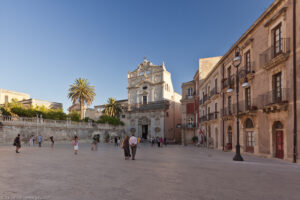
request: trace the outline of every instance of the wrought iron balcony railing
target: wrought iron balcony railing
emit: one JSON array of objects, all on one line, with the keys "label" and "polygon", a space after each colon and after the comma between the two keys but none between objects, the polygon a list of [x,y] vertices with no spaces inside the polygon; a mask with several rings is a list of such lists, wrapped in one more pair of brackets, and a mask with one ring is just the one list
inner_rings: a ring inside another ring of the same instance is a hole
[{"label": "wrought iron balcony railing", "polygon": [[288,102],[289,100],[289,89],[287,88],[280,88],[282,89],[273,90],[260,95],[259,96],[260,107],[263,107],[268,105],[277,104],[283,104]]},{"label": "wrought iron balcony railing", "polygon": [[243,78],[247,77],[248,74],[253,74],[255,73],[254,68],[255,64],[254,66],[254,62],[250,62],[250,63],[245,64],[243,67],[239,68],[239,72],[240,76],[238,77]]},{"label": "wrought iron balcony railing", "polygon": [[201,123],[207,121],[207,116],[205,114],[203,117],[202,115],[199,119],[200,124]]},{"label": "wrought iron balcony railing", "polygon": [[276,58],[277,56],[286,54],[290,52],[290,38],[281,38],[280,40],[276,41],[276,43],[271,46],[262,53],[260,55],[260,64],[264,69],[265,65],[266,65],[272,61],[272,59]]},{"label": "wrought iron balcony railing", "polygon": [[234,83],[234,79],[233,75],[228,78],[224,78],[222,81],[222,89],[229,87],[233,87]]},{"label": "wrought iron balcony railing", "polygon": [[217,94],[219,93],[216,87],[214,88],[210,91],[210,97],[212,97]]},{"label": "wrought iron balcony railing", "polygon": [[234,115],[233,114],[232,104],[230,107],[226,107],[223,109],[221,109],[221,111],[222,117]]},{"label": "wrought iron balcony railing", "polygon": [[203,104],[209,99],[207,94],[206,93],[203,97]]}]

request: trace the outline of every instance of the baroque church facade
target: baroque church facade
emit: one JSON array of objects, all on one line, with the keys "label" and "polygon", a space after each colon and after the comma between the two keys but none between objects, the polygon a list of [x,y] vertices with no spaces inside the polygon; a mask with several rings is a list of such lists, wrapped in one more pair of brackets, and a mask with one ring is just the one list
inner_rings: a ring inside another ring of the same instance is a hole
[{"label": "baroque church facade", "polygon": [[181,130],[175,126],[181,123],[181,95],[175,92],[172,85],[171,74],[166,69],[164,63],[161,65],[155,65],[145,59],[141,64],[139,64],[137,69],[128,73],[128,101],[125,112],[123,113],[124,119],[122,119],[126,125],[126,130],[127,134],[134,134],[139,137],[146,139],[153,137],[161,137],[166,138],[168,142],[174,142],[178,143],[181,142]]}]

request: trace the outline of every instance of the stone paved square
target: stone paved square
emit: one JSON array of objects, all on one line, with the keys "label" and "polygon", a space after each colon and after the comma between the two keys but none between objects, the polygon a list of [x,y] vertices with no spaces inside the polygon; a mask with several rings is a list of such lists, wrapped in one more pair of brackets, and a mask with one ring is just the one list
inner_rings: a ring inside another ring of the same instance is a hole
[{"label": "stone paved square", "polygon": [[113,199],[174,199],[183,200],[206,199],[210,200],[219,199],[257,199],[272,200],[281,199],[298,200],[300,195],[300,165],[292,164],[279,160],[273,160],[244,155],[245,162],[232,162],[233,153],[219,151],[193,147],[186,147],[171,145],[161,148],[153,147],[143,144],[137,151],[137,157],[136,161],[124,160],[122,149],[109,144],[100,144],[97,152],[91,152],[89,144],[80,144],[79,155],[73,155],[71,144],[56,144],[53,150],[48,146],[40,148],[36,147],[23,147],[20,154],[15,154],[13,146],[0,146],[0,199],[70,199],[74,200]]}]

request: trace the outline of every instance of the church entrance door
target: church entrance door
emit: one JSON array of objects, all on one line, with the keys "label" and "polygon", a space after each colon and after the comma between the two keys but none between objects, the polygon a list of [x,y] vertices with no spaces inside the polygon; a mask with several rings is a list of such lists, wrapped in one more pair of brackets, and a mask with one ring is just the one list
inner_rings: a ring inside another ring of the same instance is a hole
[{"label": "church entrance door", "polygon": [[148,125],[142,125],[142,137],[143,139],[147,139],[148,133]]}]

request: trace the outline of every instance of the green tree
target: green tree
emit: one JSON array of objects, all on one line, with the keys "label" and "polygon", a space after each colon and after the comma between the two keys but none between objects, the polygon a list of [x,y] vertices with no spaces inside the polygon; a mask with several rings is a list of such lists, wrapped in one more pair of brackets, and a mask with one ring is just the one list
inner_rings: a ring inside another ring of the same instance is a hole
[{"label": "green tree", "polygon": [[74,111],[70,113],[69,116],[70,117],[72,121],[80,122],[80,118],[81,116],[79,115],[81,114],[75,111]]},{"label": "green tree", "polygon": [[119,115],[119,114],[121,111],[121,107],[119,103],[118,104],[114,98],[109,98],[107,102],[107,104],[105,104],[105,106],[104,111],[105,115],[112,117],[120,116]]},{"label": "green tree", "polygon": [[84,116],[84,104],[91,105],[96,95],[95,92],[95,87],[90,85],[87,79],[79,78],[74,81],[76,82],[72,84],[69,89],[68,98],[72,100],[73,104],[77,102],[79,102],[80,106],[80,116],[82,120]]}]

